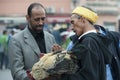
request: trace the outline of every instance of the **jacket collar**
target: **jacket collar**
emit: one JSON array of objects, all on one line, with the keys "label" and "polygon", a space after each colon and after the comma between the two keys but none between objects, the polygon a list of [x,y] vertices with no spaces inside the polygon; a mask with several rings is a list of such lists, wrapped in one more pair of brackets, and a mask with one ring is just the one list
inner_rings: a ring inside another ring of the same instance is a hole
[{"label": "jacket collar", "polygon": [[24,31],[24,35],[25,41],[33,50],[36,54],[36,55],[40,56],[38,55],[41,53],[39,48],[34,38],[30,32],[28,28],[28,26],[27,26]]}]

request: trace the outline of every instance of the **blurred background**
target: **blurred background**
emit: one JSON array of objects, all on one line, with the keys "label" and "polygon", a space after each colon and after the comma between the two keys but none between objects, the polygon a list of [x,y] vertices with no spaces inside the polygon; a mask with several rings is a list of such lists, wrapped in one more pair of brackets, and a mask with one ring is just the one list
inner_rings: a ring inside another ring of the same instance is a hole
[{"label": "blurred background", "polygon": [[54,36],[57,33],[54,31],[59,31],[60,35],[61,38],[62,36],[62,39],[60,39],[56,38],[60,41],[57,42],[60,44],[64,41],[64,36],[65,38],[67,34],[68,36],[68,32],[66,32],[66,30],[69,31],[70,29],[70,16],[73,9],[77,6],[81,5],[85,5],[91,8],[96,11],[99,15],[99,19],[97,23],[105,27],[106,29],[114,31],[120,31],[120,0],[0,0],[0,35],[4,29],[7,29],[8,31],[8,33],[13,29],[17,32],[24,29],[27,23],[26,22],[25,16],[27,12],[27,9],[30,3],[34,2],[38,2],[42,3],[45,7],[47,12],[47,17],[45,26],[45,30],[46,30],[53,33]]},{"label": "blurred background", "polygon": [[33,2],[38,2],[42,3],[45,7],[47,11],[48,15],[47,16],[47,20],[46,20],[48,25],[46,26],[50,26],[54,27],[57,24],[61,26],[62,27],[67,28],[71,25],[69,24],[71,11],[77,6],[82,5],[86,5],[90,7],[94,10],[99,14],[99,19],[97,23],[106,27],[107,29],[115,31],[120,31],[120,4],[120,0],[0,0],[0,32],[4,29],[8,29],[12,28],[23,29],[25,27],[26,23],[25,16],[27,12],[26,13],[28,5]]},{"label": "blurred background", "polygon": [[[91,8],[97,12],[99,16],[99,20],[98,20],[97,24],[104,26],[107,29],[112,31],[116,31],[119,32],[120,30],[120,0],[0,0],[0,34],[2,34],[3,30],[7,30],[8,31],[8,35],[13,29],[16,32],[18,32],[24,29],[27,23],[25,17],[25,16],[27,13],[27,9],[29,5],[33,2],[38,2],[42,3],[45,7],[47,12],[47,16],[46,20],[45,29],[54,35],[56,39],[58,44],[62,45],[63,47],[67,47],[65,46],[68,45],[63,43],[67,43],[66,37],[67,38],[68,38],[74,33],[71,33],[70,24],[70,16],[73,9],[77,6],[81,5],[85,5]],[[0,76],[2,74],[3,72],[0,72]],[[1,79],[4,80],[6,79]]]}]

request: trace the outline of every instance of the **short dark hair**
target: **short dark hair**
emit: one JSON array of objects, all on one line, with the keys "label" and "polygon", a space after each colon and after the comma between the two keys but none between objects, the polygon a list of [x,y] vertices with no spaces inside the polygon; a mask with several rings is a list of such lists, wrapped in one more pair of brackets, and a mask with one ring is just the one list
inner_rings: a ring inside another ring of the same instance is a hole
[{"label": "short dark hair", "polygon": [[[32,3],[32,4],[30,4],[30,6],[28,7],[27,14],[28,14],[28,16],[31,16],[31,12],[32,12],[32,10],[34,7],[39,6],[42,7],[45,10],[44,6],[41,4],[40,3]],[[46,11],[45,12],[46,12]]]},{"label": "short dark hair", "polygon": [[3,30],[3,34],[6,34],[7,32],[7,30]]}]

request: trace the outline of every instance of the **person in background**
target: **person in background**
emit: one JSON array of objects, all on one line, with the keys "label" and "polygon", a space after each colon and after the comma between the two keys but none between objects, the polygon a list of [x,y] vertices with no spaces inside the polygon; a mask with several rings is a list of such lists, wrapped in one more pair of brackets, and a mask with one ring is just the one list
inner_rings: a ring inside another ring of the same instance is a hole
[{"label": "person in background", "polygon": [[111,54],[107,48],[111,41],[105,37],[101,35],[98,35],[96,29],[94,28],[94,24],[95,24],[98,18],[98,14],[88,8],[81,6],[76,8],[75,8],[72,13],[71,20],[71,24],[73,25],[73,29],[76,34],[75,38],[74,39],[72,48],[70,49],[71,53],[71,57],[78,63],[79,67],[78,71],[74,74],[66,74],[62,75],[61,80],[106,80],[106,64],[109,64],[111,61]]},{"label": "person in background", "polygon": [[9,42],[9,41],[11,38],[13,36],[17,33],[21,31],[20,29],[15,29],[15,28],[11,30],[8,36],[8,44]]},{"label": "person in background", "polygon": [[[31,80],[31,76],[29,75],[29,71],[30,73],[32,67],[35,63],[39,61],[40,57],[45,53],[51,52],[51,50],[55,51],[56,50],[59,48],[60,48],[60,46],[56,44],[55,38],[49,33],[43,30],[43,27],[45,23],[46,13],[45,9],[43,5],[39,3],[32,3],[28,8],[26,17],[28,24],[24,30],[16,34],[10,39],[9,44],[10,45],[8,49],[9,55],[10,67],[13,79],[16,80]],[[50,79],[53,80],[57,80],[57,77],[54,77]]]},{"label": "person in background", "polygon": [[11,35],[12,37],[15,33],[14,29],[13,31],[12,29],[10,33]]},{"label": "person in background", "polygon": [[113,41],[112,42],[109,46],[108,48],[112,54],[112,60],[110,64],[105,66],[108,68],[107,69],[107,80],[120,80],[120,76],[117,75],[120,75],[120,46],[119,48],[120,40],[120,33],[119,32],[111,31],[106,30],[103,26],[97,25],[94,26],[95,28],[98,32],[98,34],[101,34],[108,38],[109,38]]},{"label": "person in background", "polygon": [[9,35],[8,36],[8,44],[9,42],[9,41],[11,38],[15,33],[15,31],[13,30],[11,30]]},{"label": "person in background", "polygon": [[0,37],[0,62],[1,60],[0,65],[0,69],[4,69],[3,68],[4,65],[7,70],[8,66],[8,58],[7,47],[7,43],[8,39],[7,30],[3,30],[3,32],[1,36]]},{"label": "person in background", "polygon": [[57,44],[61,45],[62,43],[62,38],[60,34],[60,31],[59,31],[61,27],[60,25],[56,24],[53,28],[53,30],[51,32],[52,35],[54,36],[57,43]]}]

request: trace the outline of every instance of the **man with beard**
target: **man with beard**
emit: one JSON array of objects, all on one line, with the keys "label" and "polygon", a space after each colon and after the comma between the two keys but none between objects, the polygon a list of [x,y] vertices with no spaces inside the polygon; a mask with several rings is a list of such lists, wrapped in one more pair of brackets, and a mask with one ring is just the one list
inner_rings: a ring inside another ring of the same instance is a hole
[{"label": "man with beard", "polygon": [[[39,61],[40,55],[43,53],[47,53],[52,51],[50,50],[56,50],[61,47],[60,46],[56,45],[55,39],[52,35],[47,32],[46,33],[43,29],[45,21],[46,15],[45,8],[39,3],[32,3],[28,8],[26,17],[28,24],[24,30],[16,34],[10,39],[8,52],[9,52],[10,67],[12,75],[14,80],[30,80],[28,75],[27,72],[30,72],[31,69],[35,62]],[[54,80],[53,78],[52,80]]]}]

